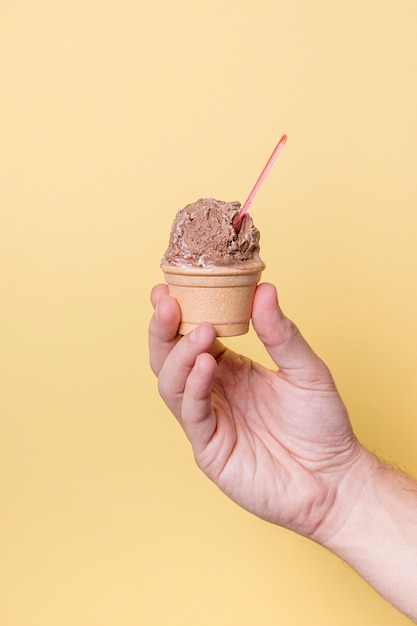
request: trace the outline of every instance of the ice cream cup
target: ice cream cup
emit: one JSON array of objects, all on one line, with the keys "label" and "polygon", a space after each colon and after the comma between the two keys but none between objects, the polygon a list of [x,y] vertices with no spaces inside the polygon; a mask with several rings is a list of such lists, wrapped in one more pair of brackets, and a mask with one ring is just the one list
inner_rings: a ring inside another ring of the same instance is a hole
[{"label": "ice cream cup", "polygon": [[162,264],[161,268],[169,287],[169,292],[178,302],[181,313],[181,319],[179,333],[183,335],[189,332],[204,321],[209,322],[214,326],[217,336],[221,337],[241,335],[248,332],[255,291],[265,265],[261,262],[251,262],[240,267],[188,267]]}]

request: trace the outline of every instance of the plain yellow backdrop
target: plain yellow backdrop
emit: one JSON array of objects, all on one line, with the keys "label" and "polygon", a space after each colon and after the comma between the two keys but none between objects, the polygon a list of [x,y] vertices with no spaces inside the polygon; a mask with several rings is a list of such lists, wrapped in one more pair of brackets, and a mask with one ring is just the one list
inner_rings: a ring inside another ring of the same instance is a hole
[{"label": "plain yellow backdrop", "polygon": [[[157,394],[156,383],[148,367],[147,338],[150,287],[162,279],[159,266],[175,211],[202,196],[244,201],[280,135],[288,133],[289,141],[250,210],[260,231],[266,279],[278,285],[282,307],[332,369],[359,438],[372,450],[417,475],[417,446],[417,6],[414,0],[314,0],[213,0],[207,1],[71,0],[0,0],[0,139],[1,143],[0,194],[0,623],[4,626],[279,626],[329,625],[398,626],[409,623],[333,555],[297,536],[256,519],[227,500],[194,466],[191,449]],[[247,336],[227,340],[230,345],[269,366],[269,361],[251,329]]]}]

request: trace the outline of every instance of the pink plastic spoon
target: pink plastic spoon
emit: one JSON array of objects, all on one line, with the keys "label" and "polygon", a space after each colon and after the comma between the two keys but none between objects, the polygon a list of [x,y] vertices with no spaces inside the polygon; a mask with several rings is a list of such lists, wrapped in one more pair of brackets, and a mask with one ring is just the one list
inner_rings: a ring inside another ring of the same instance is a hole
[{"label": "pink plastic spoon", "polygon": [[236,232],[240,231],[242,220],[265,178],[285,144],[287,140],[287,136],[284,134],[278,143],[266,164],[254,186],[247,199],[243,205],[239,213],[233,221],[233,226]]}]

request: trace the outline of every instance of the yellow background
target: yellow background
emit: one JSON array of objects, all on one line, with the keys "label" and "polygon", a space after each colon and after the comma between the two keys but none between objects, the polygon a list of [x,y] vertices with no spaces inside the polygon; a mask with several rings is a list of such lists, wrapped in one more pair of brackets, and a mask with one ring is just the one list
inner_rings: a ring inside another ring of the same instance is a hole
[{"label": "yellow background", "polygon": [[[288,133],[289,141],[250,210],[262,234],[262,256],[267,265],[264,278],[278,284],[282,306],[333,371],[360,440],[375,451],[417,475],[417,248],[417,6],[415,0],[314,0],[213,0],[141,1],[137,0],[0,0],[1,79],[0,346],[0,623],[5,626],[209,626],[400,625],[409,623],[333,555],[299,537],[258,520],[228,501],[195,467],[187,441],[157,395],[156,382],[148,369],[147,332],[150,287],[161,280],[159,266],[175,211],[202,196],[244,201],[280,135]],[[228,340],[230,345],[270,365],[252,330],[247,336]]]}]

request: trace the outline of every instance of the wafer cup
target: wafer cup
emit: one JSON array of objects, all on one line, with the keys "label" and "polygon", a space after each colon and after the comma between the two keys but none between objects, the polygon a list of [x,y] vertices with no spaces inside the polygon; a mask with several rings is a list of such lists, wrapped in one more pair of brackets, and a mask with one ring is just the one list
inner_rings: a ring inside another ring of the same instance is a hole
[{"label": "wafer cup", "polygon": [[217,336],[221,337],[241,335],[248,332],[255,290],[265,265],[261,263],[249,263],[242,267],[216,267],[212,268],[194,267],[182,267],[163,264],[161,268],[169,287],[169,292],[178,302],[181,312],[181,318],[179,333],[183,335],[189,332],[204,321],[209,322],[214,326]]}]

